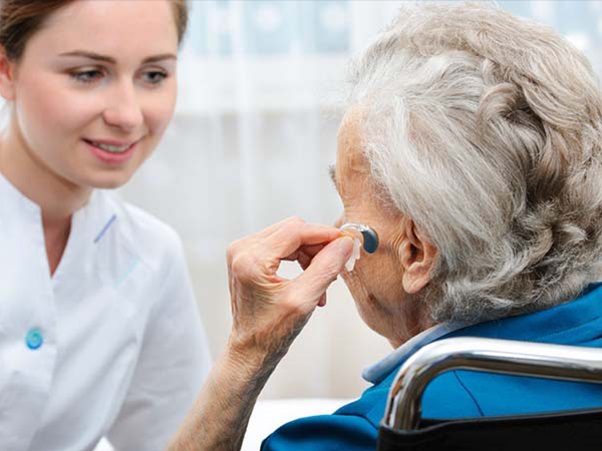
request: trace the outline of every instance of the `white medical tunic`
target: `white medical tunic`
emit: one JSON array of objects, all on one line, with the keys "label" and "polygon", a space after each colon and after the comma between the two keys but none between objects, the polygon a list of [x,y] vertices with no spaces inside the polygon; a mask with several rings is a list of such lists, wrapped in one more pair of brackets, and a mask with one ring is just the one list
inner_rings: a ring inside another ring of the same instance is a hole
[{"label": "white medical tunic", "polygon": [[180,240],[170,228],[141,210],[123,203],[108,192],[96,190],[86,206],[74,214],[68,243],[56,273],[51,277],[46,254],[40,208],[21,194],[0,175],[0,451],[91,451],[104,435],[119,451],[158,451],[164,449],[196,397],[210,366],[208,349],[195,302]]}]

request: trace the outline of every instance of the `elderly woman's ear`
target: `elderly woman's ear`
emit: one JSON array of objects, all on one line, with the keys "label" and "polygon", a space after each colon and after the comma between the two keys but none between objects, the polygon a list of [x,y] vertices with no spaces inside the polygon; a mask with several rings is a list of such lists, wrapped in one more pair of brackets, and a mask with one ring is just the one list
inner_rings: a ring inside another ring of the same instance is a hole
[{"label": "elderly woman's ear", "polygon": [[399,239],[399,245],[398,249],[401,262],[403,269],[402,284],[405,292],[412,294],[416,294],[426,286],[431,280],[431,271],[437,256],[438,250],[416,226],[413,220],[409,218],[404,218],[402,222],[402,227]]}]

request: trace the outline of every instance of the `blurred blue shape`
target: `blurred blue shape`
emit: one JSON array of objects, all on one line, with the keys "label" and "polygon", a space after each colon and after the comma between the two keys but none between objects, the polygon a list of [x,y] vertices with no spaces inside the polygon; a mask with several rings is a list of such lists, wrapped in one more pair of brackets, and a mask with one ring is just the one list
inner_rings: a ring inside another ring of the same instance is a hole
[{"label": "blurred blue shape", "polygon": [[[219,23],[218,26],[217,47],[214,52],[221,56],[228,56],[232,54],[232,30],[229,29],[226,23]],[[215,11],[217,16],[215,20],[225,22],[231,20],[232,10],[232,2],[229,0],[217,0]]]},{"label": "blurred blue shape", "polygon": [[345,53],[349,48],[349,41],[350,9],[348,0],[324,0],[319,2],[312,2],[314,7],[312,17],[314,25],[314,29],[315,51],[319,53]]},{"label": "blurred blue shape", "polygon": [[189,21],[187,33],[185,40],[195,54],[200,55],[206,55],[208,52],[208,42],[207,38],[208,34],[208,13],[207,2],[194,1],[189,3],[190,10],[189,15]]},{"label": "blurred blue shape", "polygon": [[531,2],[527,1],[503,0],[499,0],[497,3],[499,7],[510,12],[515,15],[528,18],[532,18]]},{"label": "blurred blue shape", "polygon": [[[231,0],[198,0],[189,2],[191,7],[187,40],[195,54],[203,56],[210,54],[229,56],[233,53],[233,31],[229,26],[235,6],[242,6],[242,23],[231,25],[241,27],[243,51],[250,54],[261,55],[288,54],[295,47],[306,53],[344,53],[349,50],[350,40],[350,4],[348,0],[246,0],[234,6]],[[213,26],[209,27],[210,19]],[[212,36],[208,33],[218,33]]]},{"label": "blurred blue shape", "polygon": [[596,29],[600,17],[592,8],[593,2],[589,1],[561,1],[556,4],[558,21],[554,24],[557,30],[564,34],[579,33],[587,33]]},{"label": "blurred blue shape", "polygon": [[243,15],[243,22],[244,50],[252,54],[264,55],[283,54],[288,53],[291,49],[296,36],[298,36],[299,21],[298,2],[288,1],[258,0],[244,2]]},{"label": "blurred blue shape", "polygon": [[[553,27],[559,32],[563,34],[577,33],[587,33],[595,30],[600,19],[600,15],[595,9],[594,2],[590,1],[577,0],[565,1],[522,1],[502,0],[497,2],[500,7],[516,15],[530,19]],[[538,10],[546,13],[541,15],[537,14]]]}]

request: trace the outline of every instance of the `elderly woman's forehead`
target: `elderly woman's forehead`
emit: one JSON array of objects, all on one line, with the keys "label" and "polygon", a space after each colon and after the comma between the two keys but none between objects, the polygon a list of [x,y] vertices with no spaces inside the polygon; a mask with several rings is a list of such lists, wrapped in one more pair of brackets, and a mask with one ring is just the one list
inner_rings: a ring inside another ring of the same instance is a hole
[{"label": "elderly woman's forehead", "polygon": [[356,126],[360,121],[362,117],[363,113],[360,107],[356,104],[349,107],[345,112],[341,121],[339,132],[340,131],[349,126]]},{"label": "elderly woman's forehead", "polygon": [[[338,146],[339,164],[344,163],[345,168],[355,171],[363,172],[367,171],[368,162],[363,149],[361,130],[361,114],[357,108],[351,108],[345,115],[341,123],[338,136]],[[338,168],[341,170],[344,168]]]}]

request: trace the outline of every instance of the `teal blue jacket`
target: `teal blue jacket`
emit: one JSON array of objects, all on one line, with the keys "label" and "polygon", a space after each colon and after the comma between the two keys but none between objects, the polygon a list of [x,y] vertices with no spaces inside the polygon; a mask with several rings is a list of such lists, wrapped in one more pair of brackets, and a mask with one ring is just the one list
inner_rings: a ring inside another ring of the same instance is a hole
[{"label": "teal blue jacket", "polygon": [[[504,415],[602,407],[602,384],[593,384],[553,381],[543,379],[489,374],[459,370],[447,372],[436,378],[428,385],[423,397],[423,417],[442,419]],[[374,385],[366,390],[358,400],[342,407],[333,414],[302,418],[285,424],[264,440],[261,451],[375,451],[378,428],[383,415],[390,386],[399,368],[411,353],[405,353],[392,368],[373,376]],[[549,309],[530,314],[493,321],[458,329],[441,335],[437,339],[461,336],[484,337],[571,345],[589,347],[602,347],[602,284],[593,284],[577,299]]]}]

